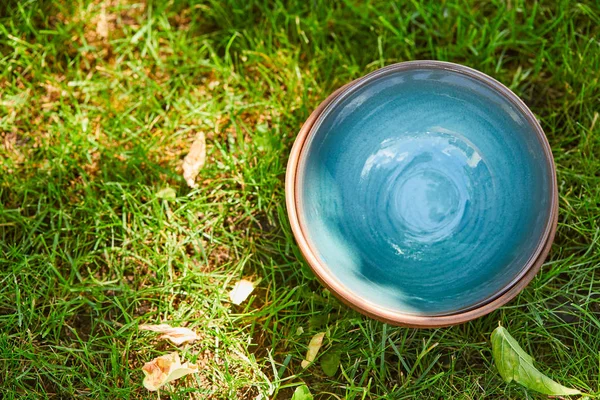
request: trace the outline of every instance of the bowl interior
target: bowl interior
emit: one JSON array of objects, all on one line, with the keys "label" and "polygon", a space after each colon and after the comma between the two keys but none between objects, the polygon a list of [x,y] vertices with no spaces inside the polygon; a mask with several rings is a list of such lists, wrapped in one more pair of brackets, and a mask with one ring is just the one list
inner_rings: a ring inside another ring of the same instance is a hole
[{"label": "bowl interior", "polygon": [[524,274],[527,263],[538,254],[551,218],[552,172],[542,139],[517,103],[501,93],[488,82],[457,70],[422,66],[394,69],[369,75],[333,100],[312,127],[300,155],[296,191],[299,222],[310,247],[329,277],[341,283],[355,298],[395,312],[425,316],[448,315],[484,304],[506,290]]}]

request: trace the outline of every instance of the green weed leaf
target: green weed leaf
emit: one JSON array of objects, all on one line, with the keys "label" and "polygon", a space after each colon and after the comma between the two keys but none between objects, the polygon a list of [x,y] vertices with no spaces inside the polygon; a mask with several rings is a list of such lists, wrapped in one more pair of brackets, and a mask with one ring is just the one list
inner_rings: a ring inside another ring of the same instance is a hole
[{"label": "green weed leaf", "polygon": [[172,200],[176,199],[177,195],[176,192],[173,188],[167,187],[160,190],[156,193],[156,197],[160,199],[167,200]]},{"label": "green weed leaf", "polygon": [[298,387],[297,387],[291,399],[292,400],[313,400],[313,397],[309,389],[306,385],[302,385]]},{"label": "green weed leaf", "polygon": [[492,334],[491,338],[493,359],[498,370],[505,382],[509,383],[513,380],[527,388],[548,395],[575,395],[582,393],[578,390],[563,386],[543,374],[533,366],[533,358],[525,352],[508,332],[505,328],[499,326]]},{"label": "green weed leaf", "polygon": [[339,351],[335,350],[331,350],[321,356],[320,361],[321,367],[324,373],[329,377],[333,377],[336,373],[338,369],[340,362],[340,355]]},{"label": "green weed leaf", "polygon": [[319,329],[326,324],[328,319],[328,315],[326,314],[318,314],[316,315],[311,317],[308,322],[309,328],[311,330],[317,330]]}]

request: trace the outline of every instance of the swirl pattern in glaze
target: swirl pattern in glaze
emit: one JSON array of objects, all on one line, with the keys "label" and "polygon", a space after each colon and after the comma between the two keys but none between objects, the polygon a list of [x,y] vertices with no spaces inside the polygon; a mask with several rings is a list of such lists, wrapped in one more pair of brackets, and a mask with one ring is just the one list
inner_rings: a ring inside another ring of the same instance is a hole
[{"label": "swirl pattern in glaze", "polygon": [[550,217],[550,176],[540,141],[525,118],[511,102],[481,81],[452,70],[419,68],[414,70],[395,71],[368,79],[352,88],[330,104],[313,126],[302,153],[299,166],[299,216],[310,244],[321,261],[339,281],[360,298],[391,310],[414,315],[432,316],[456,313],[482,304],[506,288],[516,279],[542,239],[545,225]]}]

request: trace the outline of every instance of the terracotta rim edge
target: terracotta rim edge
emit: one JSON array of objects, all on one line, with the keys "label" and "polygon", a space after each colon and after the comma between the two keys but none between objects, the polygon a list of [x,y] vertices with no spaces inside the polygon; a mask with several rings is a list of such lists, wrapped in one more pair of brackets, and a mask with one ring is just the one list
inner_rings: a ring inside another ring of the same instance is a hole
[{"label": "terracotta rim edge", "polygon": [[[504,85],[484,73],[462,65],[438,61],[423,60],[398,63],[381,68],[343,86],[332,93],[312,112],[301,128],[291,150],[286,169],[285,186],[286,207],[293,234],[302,254],[321,283],[346,305],[367,316],[390,324],[415,328],[433,328],[449,326],[463,323],[485,315],[500,307],[510,301],[528,285],[540,269],[550,250],[556,230],[558,215],[558,195],[555,166],[550,146],[542,128],[531,111],[520,98]],[[314,125],[331,103],[364,83],[376,77],[397,71],[414,69],[422,67],[451,70],[469,76],[489,86],[517,107],[535,131],[542,147],[550,176],[551,193],[549,218],[535,250],[513,282],[472,308],[452,314],[436,316],[422,316],[402,313],[379,306],[348,290],[330,271],[328,267],[319,261],[306,236],[298,212],[300,200],[297,198],[298,170],[304,146],[312,131]]]}]

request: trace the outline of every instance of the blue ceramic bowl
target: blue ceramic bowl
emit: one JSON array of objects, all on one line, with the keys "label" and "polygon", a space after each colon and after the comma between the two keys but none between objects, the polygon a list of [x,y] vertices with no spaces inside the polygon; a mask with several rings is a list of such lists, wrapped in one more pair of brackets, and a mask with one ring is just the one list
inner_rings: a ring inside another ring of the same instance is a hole
[{"label": "blue ceramic bowl", "polygon": [[460,65],[431,61],[418,61],[393,65],[374,72],[348,85],[330,97],[313,115],[299,136],[290,159],[286,188],[292,226],[302,251],[319,278],[343,300],[368,315],[394,323],[412,326],[436,326],[462,322],[490,311],[511,298],[529,282],[541,264],[554,234],[557,202],[554,165],[547,140],[531,112],[510,90],[486,75]]}]

